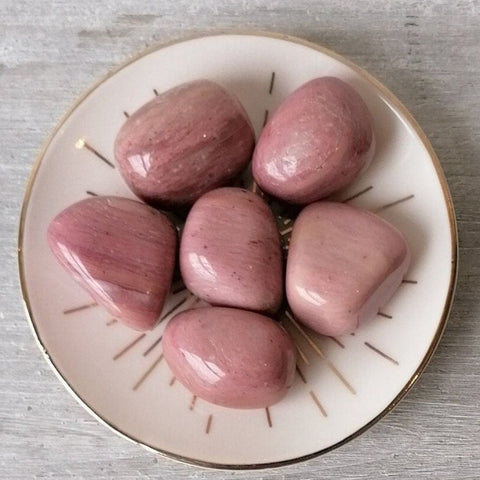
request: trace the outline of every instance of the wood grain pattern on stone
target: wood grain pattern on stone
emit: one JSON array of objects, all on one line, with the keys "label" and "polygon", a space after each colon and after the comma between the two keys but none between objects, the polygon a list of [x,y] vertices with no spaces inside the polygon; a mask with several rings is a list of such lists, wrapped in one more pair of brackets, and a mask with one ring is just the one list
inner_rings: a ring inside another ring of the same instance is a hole
[{"label": "wood grain pattern on stone", "polygon": [[152,328],[157,322],[170,288],[175,259],[176,233],[173,226],[165,215],[146,205],[136,201],[118,197],[97,197],[80,201],[70,206],[57,215],[49,225],[48,234],[49,245],[59,261],[80,285],[88,291],[95,300],[125,324],[137,330],[147,330]]},{"label": "wood grain pattern on stone", "polygon": [[366,105],[358,93],[349,85],[338,78],[330,77],[322,77],[310,81],[298,88],[281,103],[262,131],[255,150],[252,163],[253,174],[260,187],[268,193],[291,203],[305,204],[321,199],[349,185],[369,164],[373,157],[375,146],[371,117]]},{"label": "wood grain pattern on stone", "polygon": [[286,287],[288,302],[297,319],[319,333],[331,336],[340,335],[353,332],[361,323],[372,319],[383,305],[389,300],[400,284],[408,268],[410,260],[409,249],[404,237],[397,229],[373,213],[341,203],[319,202],[310,205],[301,212],[295,223],[291,239],[287,265]]},{"label": "wood grain pattern on stone", "polygon": [[194,394],[210,402],[232,408],[262,408],[276,403],[285,396],[295,377],[296,355],[295,347],[289,335],[277,322],[263,315],[238,309],[218,307],[208,307],[184,311],[170,321],[165,331],[162,342],[165,357],[175,377]]},{"label": "wood grain pattern on stone", "polygon": [[121,129],[115,141],[115,155],[121,174],[135,194],[149,203],[167,208],[189,205],[207,191],[226,184],[245,168],[250,160],[255,140],[252,127],[244,108],[236,97],[218,84],[208,80],[199,80],[180,85],[161,94],[143,106],[129,117]]},{"label": "wood grain pattern on stone", "polygon": [[185,285],[196,295],[212,304],[236,307],[263,312],[273,313],[279,308],[283,293],[283,270],[280,240],[274,216],[267,204],[258,196],[244,189],[225,187],[207,193],[196,202],[188,215],[182,235],[180,249],[180,266]]}]

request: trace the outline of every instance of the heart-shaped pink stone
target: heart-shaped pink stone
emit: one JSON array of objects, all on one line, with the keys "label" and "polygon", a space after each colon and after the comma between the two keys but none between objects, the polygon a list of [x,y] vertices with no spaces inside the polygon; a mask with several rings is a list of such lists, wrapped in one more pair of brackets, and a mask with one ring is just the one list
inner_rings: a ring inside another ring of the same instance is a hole
[{"label": "heart-shaped pink stone", "polygon": [[390,224],[371,212],[343,204],[331,202],[320,202],[309,205],[301,212],[295,223],[291,239],[287,263],[286,291],[289,304],[296,318],[319,333],[326,335],[339,335],[351,332],[361,323],[373,317],[389,300],[400,284],[408,268],[410,260],[409,248],[403,235]]},{"label": "heart-shaped pink stone", "polygon": [[94,299],[116,317],[132,328],[139,330],[151,329],[157,322],[170,288],[174,268],[176,244],[176,231],[167,217],[153,208],[139,202],[119,197],[97,197],[86,199],[74,204],[62,211],[50,224],[48,230],[48,241],[51,249],[59,261],[80,285],[86,289]]},{"label": "heart-shaped pink stone", "polygon": [[193,206],[187,218],[182,236],[180,250],[180,265],[183,279],[190,291],[211,304],[236,307],[263,312],[275,312],[279,307],[283,293],[283,275],[282,256],[279,235],[275,219],[269,207],[259,196],[243,189],[226,187],[214,190],[201,197]]},{"label": "heart-shaped pink stone", "polygon": [[277,402],[284,397],[294,380],[296,361],[295,347],[287,332],[277,323],[268,317],[252,312],[230,308],[214,307],[194,309],[182,312],[170,321],[163,335],[163,347],[165,358],[176,378],[194,394],[210,402],[232,408],[262,408]]}]

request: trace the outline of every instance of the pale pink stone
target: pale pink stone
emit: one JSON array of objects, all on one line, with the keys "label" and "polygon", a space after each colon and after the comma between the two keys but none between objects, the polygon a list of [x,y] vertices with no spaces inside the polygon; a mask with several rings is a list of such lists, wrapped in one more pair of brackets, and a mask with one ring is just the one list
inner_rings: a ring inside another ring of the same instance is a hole
[{"label": "pale pink stone", "polygon": [[255,179],[263,190],[290,203],[305,204],[321,199],[345,187],[353,181],[361,171],[367,167],[374,155],[374,140],[371,117],[366,105],[357,92],[349,85],[337,78],[331,77],[321,77],[308,82],[296,90],[283,101],[266,125],[262,132],[255,149],[252,166]]},{"label": "pale pink stone", "polygon": [[296,361],[295,347],[286,331],[273,320],[260,314],[231,308],[213,307],[195,309],[183,312],[170,321],[163,335],[163,349],[165,358],[176,378],[194,394],[203,399],[213,403],[232,408],[262,408],[277,402],[284,397],[294,380]]},{"label": "pale pink stone", "polygon": [[394,227],[373,213],[340,203],[318,202],[305,208],[296,220],[292,234],[287,263],[286,291],[289,304],[296,318],[319,333],[326,335],[339,335],[352,332],[363,322],[370,319],[388,302],[400,284],[408,268],[410,260],[409,248],[403,235]]},{"label": "pale pink stone", "polygon": [[193,206],[187,218],[181,239],[180,254],[180,264],[182,276],[188,289],[201,298],[212,304],[236,307],[263,312],[275,312],[279,307],[283,294],[283,275],[282,254],[278,230],[274,216],[267,204],[259,196],[243,189],[227,187],[211,191],[200,198]]},{"label": "pale pink stone", "polygon": [[51,249],[59,261],[80,285],[88,291],[93,298],[113,315],[135,330],[146,330],[152,328],[157,322],[170,288],[175,259],[176,239],[176,231],[165,215],[142,203],[119,197],[97,197],[87,199],[74,204],[62,211],[50,224],[48,230],[48,241]]},{"label": "pale pink stone", "polygon": [[189,205],[207,191],[226,184],[245,168],[250,161],[255,139],[253,129],[245,111],[238,99],[218,84],[207,80],[199,80],[178,86],[161,94],[143,106],[128,118],[117,136],[115,143],[115,157],[122,175],[135,194],[149,203],[167,208]]}]

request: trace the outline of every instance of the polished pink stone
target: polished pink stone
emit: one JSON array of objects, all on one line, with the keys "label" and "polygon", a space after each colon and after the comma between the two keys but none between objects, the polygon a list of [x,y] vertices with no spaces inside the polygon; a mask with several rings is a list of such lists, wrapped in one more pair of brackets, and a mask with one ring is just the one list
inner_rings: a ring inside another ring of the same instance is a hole
[{"label": "polished pink stone", "polygon": [[296,220],[292,234],[287,263],[286,291],[289,304],[296,318],[319,333],[326,335],[339,335],[351,332],[363,322],[373,317],[389,300],[400,284],[409,266],[410,254],[405,238],[397,229],[373,213],[340,203],[319,202],[305,208]]},{"label": "polished pink stone", "polygon": [[296,361],[295,347],[286,331],[277,323],[271,319],[260,314],[232,308],[214,307],[194,309],[182,312],[169,322],[163,336],[163,349],[165,358],[176,378],[194,394],[207,401],[227,407],[240,408],[262,408],[277,402],[284,396],[294,380]]},{"label": "polished pink stone", "polygon": [[216,83],[206,80],[199,80],[181,85],[165,92],[143,106],[129,117],[121,129],[115,141],[115,157],[122,175],[135,194],[149,203],[168,208],[191,204],[204,193],[212,189],[226,184],[245,168],[251,159],[255,138],[251,124],[243,107],[235,96]]},{"label": "polished pink stone", "polygon": [[176,231],[165,215],[146,205],[136,201],[117,197],[95,197],[78,202],[63,210],[50,224],[48,230],[48,241],[51,249],[59,261],[80,285],[85,288],[98,303],[102,305],[113,315],[132,328],[139,330],[148,330],[156,324],[169,291],[174,267],[176,243]]},{"label": "polished pink stone", "polygon": [[306,204],[327,196],[351,183],[370,162],[374,152],[374,140],[371,117],[365,103],[356,91],[349,85],[337,78],[331,77],[322,77],[310,81],[299,88],[286,98],[273,115],[263,130],[256,146],[253,158],[253,174],[260,187],[265,191],[288,202],[298,204]]},{"label": "polished pink stone", "polygon": [[275,312],[279,307],[283,294],[283,274],[282,255],[279,235],[275,219],[269,207],[259,196],[243,189],[226,187],[214,190],[201,197],[194,205],[187,218],[181,239],[180,254],[180,264],[182,276],[188,289],[201,298],[212,304],[236,307],[263,312]]}]

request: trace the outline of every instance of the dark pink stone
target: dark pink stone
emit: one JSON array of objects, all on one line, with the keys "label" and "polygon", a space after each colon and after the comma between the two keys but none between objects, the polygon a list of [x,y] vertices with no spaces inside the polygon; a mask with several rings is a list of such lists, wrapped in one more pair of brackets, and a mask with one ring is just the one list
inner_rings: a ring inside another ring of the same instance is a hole
[{"label": "dark pink stone", "polygon": [[64,210],[50,223],[48,231],[48,241],[51,249],[59,261],[81,286],[85,288],[95,300],[128,326],[138,330],[148,330],[156,324],[169,291],[174,267],[176,243],[176,231],[165,215],[146,205],[139,202],[117,197],[97,197],[87,199],[74,204]]},{"label": "dark pink stone", "polygon": [[244,109],[236,97],[214,82],[199,80],[181,85],[165,92],[143,106],[126,120],[115,141],[115,157],[122,175],[135,194],[149,203],[168,208],[191,204],[204,193],[212,189],[226,184],[247,166],[251,158],[255,139],[253,129]]},{"label": "dark pink stone", "polygon": [[409,248],[402,234],[394,227],[373,213],[340,203],[320,202],[307,206],[296,220],[292,234],[287,263],[286,291],[289,304],[297,319],[321,334],[328,335],[339,335],[351,332],[363,322],[373,317],[389,300],[400,284],[408,268],[410,260]]},{"label": "dark pink stone", "polygon": [[367,167],[374,155],[374,139],[370,114],[363,100],[353,88],[339,79],[331,77],[321,77],[308,82],[289,95],[278,108],[263,130],[254,152],[252,168],[255,179],[263,190],[288,202],[299,204],[306,204],[327,196],[351,183],[363,169]]},{"label": "dark pink stone", "polygon": [[226,187],[209,192],[200,198],[193,206],[187,218],[182,236],[180,250],[180,264],[182,276],[186,285],[194,294],[212,304],[236,307],[263,312],[275,312],[279,307],[283,293],[283,272],[281,246],[277,227],[272,211],[260,197],[243,189]]},{"label": "dark pink stone", "polygon": [[231,408],[263,408],[281,400],[294,380],[296,361],[295,348],[287,332],[272,319],[256,313],[230,308],[213,307],[195,309],[182,312],[169,322],[163,336],[163,349],[165,358],[176,378],[194,394],[210,402]]}]

